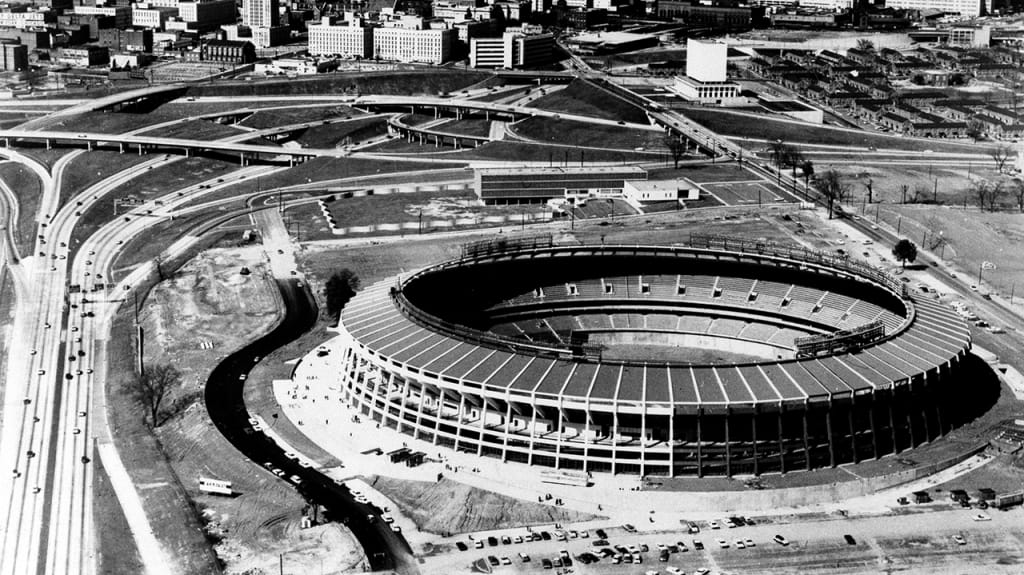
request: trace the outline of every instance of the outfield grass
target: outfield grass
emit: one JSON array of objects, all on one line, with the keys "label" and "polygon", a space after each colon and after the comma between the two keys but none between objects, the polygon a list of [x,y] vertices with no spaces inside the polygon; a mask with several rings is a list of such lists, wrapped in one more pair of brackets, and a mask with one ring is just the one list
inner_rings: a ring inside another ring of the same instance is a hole
[{"label": "outfield grass", "polygon": [[604,147],[625,150],[632,150],[638,147],[653,151],[666,151],[663,132],[632,129],[621,126],[613,126],[594,124],[565,119],[529,118],[509,126],[513,132],[526,138],[543,142],[584,146]]},{"label": "outfield grass", "polygon": [[531,107],[556,112],[594,117],[634,123],[643,123],[647,121],[646,115],[641,109],[602,90],[579,80],[575,80],[564,89],[541,97],[531,103]]},{"label": "outfield grass", "polygon": [[1,162],[0,167],[0,177],[13,192],[18,200],[19,210],[19,216],[14,236],[16,245],[21,255],[29,255],[35,242],[36,221],[35,221],[42,193],[42,185],[35,173],[19,164],[11,162]]},{"label": "outfield grass", "polygon": [[326,105],[324,106],[311,106],[265,110],[256,112],[244,120],[240,124],[251,128],[260,129],[319,121],[331,118],[346,117],[358,117],[365,113],[343,105]]},{"label": "outfield grass", "polygon": [[348,121],[317,126],[306,129],[296,140],[304,147],[317,149],[337,147],[344,142],[350,142],[354,143],[367,140],[380,135],[386,133],[386,118],[374,117],[376,118],[358,118]]},{"label": "outfield grass", "polygon": [[188,120],[186,121],[163,127],[147,132],[148,136],[174,138],[184,138],[200,140],[215,140],[244,133],[242,129],[205,120]]},{"label": "outfield grass", "polygon": [[765,116],[754,118],[748,115],[722,110],[703,108],[687,108],[677,111],[711,130],[724,136],[759,139],[771,142],[780,139],[789,144],[816,144],[836,146],[858,146],[866,150],[871,146],[881,150],[901,150],[916,151],[933,150],[938,152],[985,153],[985,146],[968,142],[953,142],[939,139],[923,140],[852,131],[784,121]]}]

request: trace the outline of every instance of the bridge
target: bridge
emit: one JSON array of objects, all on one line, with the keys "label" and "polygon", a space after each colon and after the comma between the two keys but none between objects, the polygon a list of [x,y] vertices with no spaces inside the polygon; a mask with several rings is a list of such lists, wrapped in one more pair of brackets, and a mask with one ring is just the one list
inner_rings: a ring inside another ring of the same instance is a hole
[{"label": "bridge", "polygon": [[[181,150],[186,157],[205,152],[213,152],[225,154],[237,154],[241,165],[247,165],[254,160],[287,161],[289,165],[294,165],[315,157],[326,156],[340,156],[342,152],[331,149],[296,149],[263,145],[258,145],[227,141],[217,141],[137,135],[54,131],[39,131],[20,129],[0,130],[0,137],[7,148],[14,141],[43,143],[49,150],[55,143],[75,145],[84,145],[89,151],[96,147],[117,147],[122,154],[135,149],[140,154],[157,150]],[[246,139],[258,138],[258,134],[244,134]]]}]

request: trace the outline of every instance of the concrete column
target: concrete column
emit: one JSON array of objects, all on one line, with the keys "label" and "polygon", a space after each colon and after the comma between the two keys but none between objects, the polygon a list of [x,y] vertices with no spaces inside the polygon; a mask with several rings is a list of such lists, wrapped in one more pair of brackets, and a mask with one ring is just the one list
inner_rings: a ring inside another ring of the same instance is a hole
[{"label": "concrete column", "polygon": [[457,417],[456,434],[454,450],[458,453],[461,439],[461,434],[463,427],[464,417],[463,417],[465,406],[465,394],[460,392],[460,399]]},{"label": "concrete column", "polygon": [[585,472],[589,470],[589,449],[591,441],[590,437],[591,423],[591,414],[589,408],[589,399],[585,409],[584,445],[583,469]]},{"label": "concrete column", "polygon": [[415,427],[413,431],[413,438],[418,439],[421,434],[423,410],[423,407],[427,397],[427,392],[426,385],[420,381],[420,394],[417,409],[417,413]]},{"label": "concrete column", "polygon": [[139,143],[138,146],[138,155],[142,156],[144,151],[143,148],[143,144]]},{"label": "concrete column", "polygon": [[872,396],[872,400],[870,408],[868,412],[870,430],[872,437],[872,448],[873,458],[878,461],[879,455],[876,426],[874,417],[875,405],[874,396]]},{"label": "concrete column", "polygon": [[777,417],[778,435],[779,460],[780,466],[780,473],[784,475],[786,471],[785,464],[785,447],[783,417],[783,406],[780,405]]},{"label": "concrete column", "polygon": [[124,154],[125,152],[125,145],[123,142],[118,144],[119,146],[119,153]]},{"label": "concrete column", "polygon": [[830,467],[836,467],[833,431],[831,413],[832,404],[830,400],[826,413],[826,427],[828,438],[829,462]]},{"label": "concrete column", "polygon": [[508,441],[512,431],[511,417],[512,407],[512,403],[510,399],[510,394],[506,394],[506,403],[507,405],[505,423],[505,433],[503,438],[502,457],[502,462],[507,462],[507,451]]},{"label": "concrete column", "polygon": [[[532,412],[530,428],[527,430],[529,435],[529,436],[528,465],[532,465],[535,449],[535,437],[534,433],[537,414],[536,407],[532,407]],[[536,404],[531,401],[531,406]]]},{"label": "concrete column", "polygon": [[850,432],[850,439],[853,452],[853,462],[855,463],[859,462],[859,456],[857,446],[854,411],[857,407],[852,396],[851,399],[851,404],[848,413],[848,420]]},{"label": "concrete column", "polygon": [[805,467],[808,471],[812,468],[808,426],[808,417],[807,412],[808,406],[805,401],[802,415],[803,431],[803,441],[805,457]]},{"label": "concrete column", "polygon": [[45,140],[46,149],[49,150],[51,149],[52,145],[50,138]]},{"label": "concrete column", "polygon": [[702,411],[698,409],[697,416],[697,423],[696,427],[697,435],[697,457],[698,477],[703,477],[702,452]]},{"label": "concrete column", "polygon": [[675,448],[674,425],[674,409],[669,414],[668,419],[669,423],[668,430],[669,464],[669,470],[668,477],[676,477],[675,464]]},{"label": "concrete column", "polygon": [[617,471],[617,442],[619,422],[617,407],[617,401],[613,408],[613,426],[611,442],[612,448],[612,459],[611,472],[614,476]]},{"label": "concrete column", "polygon": [[756,408],[751,417],[752,442],[753,450],[753,472],[755,476],[759,476],[759,471],[757,447],[757,432],[756,428],[757,418],[757,411]]},{"label": "concrete column", "polygon": [[890,396],[889,401],[888,410],[890,429],[892,437],[893,451],[894,455],[900,453],[900,451],[897,432],[894,421],[894,414],[891,402],[896,398]]},{"label": "concrete column", "polygon": [[731,462],[731,444],[729,418],[730,413],[728,409],[725,414],[725,453],[726,477],[732,477]]},{"label": "concrete column", "polygon": [[556,439],[556,446],[555,469],[561,469],[560,463],[561,451],[564,439],[564,426],[563,426],[565,419],[562,407],[562,400],[560,397],[557,411],[558,415],[558,420],[557,431],[558,435]]},{"label": "concrete column", "polygon": [[[479,429],[479,436],[477,448],[477,455],[482,456],[482,449],[484,441],[484,434],[486,426],[486,418],[489,406],[489,403],[486,397],[481,396],[481,400],[483,404],[480,420]],[[440,408],[438,413],[440,414]],[[440,415],[439,416],[439,422],[440,420]]]}]

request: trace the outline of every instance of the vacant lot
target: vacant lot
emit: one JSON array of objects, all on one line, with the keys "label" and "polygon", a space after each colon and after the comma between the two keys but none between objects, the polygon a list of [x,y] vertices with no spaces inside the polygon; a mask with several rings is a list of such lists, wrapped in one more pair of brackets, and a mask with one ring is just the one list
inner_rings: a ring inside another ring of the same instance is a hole
[{"label": "vacant lot", "polygon": [[387,497],[394,501],[404,514],[412,518],[420,530],[438,534],[451,534],[564,522],[586,521],[597,517],[584,513],[512,498],[469,486],[446,478],[438,482],[411,481],[379,476],[368,478],[368,482]]},{"label": "vacant lot", "polygon": [[532,102],[530,106],[546,110],[571,114],[589,116],[606,119],[636,123],[642,123],[647,121],[646,115],[641,109],[602,90],[579,80],[574,80],[567,88],[544,96]]}]

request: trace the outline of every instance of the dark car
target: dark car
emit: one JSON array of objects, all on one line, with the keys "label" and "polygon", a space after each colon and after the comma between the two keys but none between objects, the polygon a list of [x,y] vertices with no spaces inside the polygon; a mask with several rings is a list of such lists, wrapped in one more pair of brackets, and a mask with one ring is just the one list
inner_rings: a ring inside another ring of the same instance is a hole
[{"label": "dark car", "polygon": [[496,566],[500,565],[500,563],[499,559],[495,556],[491,555],[487,559],[491,566]]},{"label": "dark car", "polygon": [[704,544],[699,540],[695,539],[694,538],[693,543],[695,550],[700,551],[705,549]]},{"label": "dark car", "polygon": [[464,542],[460,541],[456,541],[456,547],[457,547],[459,551],[465,551],[469,548],[467,546]]},{"label": "dark car", "polygon": [[547,558],[543,558],[545,559],[542,559],[542,565],[544,569],[550,569],[554,566],[551,560]]},{"label": "dark car", "polygon": [[668,550],[667,549],[663,550],[659,553],[659,561],[663,562],[667,562],[669,559],[670,554]]},{"label": "dark car", "polygon": [[541,538],[546,541],[553,539],[550,533],[546,531],[542,531],[541,534]]},{"label": "dark car", "polygon": [[599,547],[608,546],[609,544],[608,540],[602,539],[597,539],[592,542],[592,546]]},{"label": "dark car", "polygon": [[845,534],[844,537],[845,540],[848,545],[856,545],[857,543],[855,539],[852,535],[848,534]]},{"label": "dark car", "polygon": [[645,553],[649,551],[649,546],[645,543],[640,543],[639,546],[640,551]]},{"label": "dark car", "polygon": [[511,544],[511,538],[508,536],[505,536],[501,537],[501,542],[502,544],[507,545]]},{"label": "dark car", "polygon": [[498,541],[496,537],[492,536],[491,536],[487,538],[488,545],[493,547],[498,545]]},{"label": "dark car", "polygon": [[595,529],[595,533],[599,539],[606,540],[608,537],[607,533],[602,529]]}]

